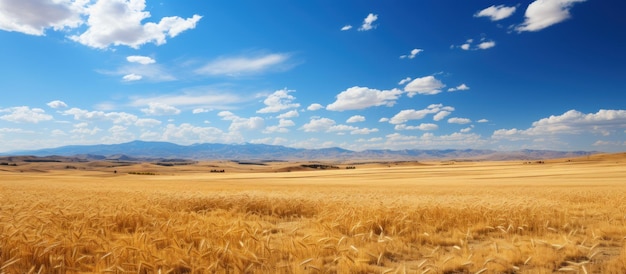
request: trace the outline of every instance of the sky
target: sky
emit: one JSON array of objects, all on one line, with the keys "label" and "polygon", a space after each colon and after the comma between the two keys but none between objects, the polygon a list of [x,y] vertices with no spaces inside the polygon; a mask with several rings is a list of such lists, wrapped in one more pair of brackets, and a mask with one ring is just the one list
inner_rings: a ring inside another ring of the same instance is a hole
[{"label": "sky", "polygon": [[338,147],[358,151],[370,149],[491,149],[505,151],[528,149],[604,151],[611,152],[626,151],[626,16],[625,0],[552,0],[518,1],[399,0],[307,1],[269,0],[198,1],[194,0],[0,0],[0,152],[78,145],[123,143],[135,140],[172,142],[183,145],[198,143],[266,144],[300,148]]}]

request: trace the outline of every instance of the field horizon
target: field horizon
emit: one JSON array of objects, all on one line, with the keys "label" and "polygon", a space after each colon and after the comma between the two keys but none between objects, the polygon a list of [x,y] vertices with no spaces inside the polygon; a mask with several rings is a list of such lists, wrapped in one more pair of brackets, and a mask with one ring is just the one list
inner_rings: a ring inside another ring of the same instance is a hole
[{"label": "field horizon", "polygon": [[546,273],[626,273],[626,168],[626,152],[581,157],[526,161],[338,161],[269,162],[239,161],[155,162],[91,161],[87,162],[31,161],[26,157],[1,158],[0,165],[0,273],[88,273],[92,272],[181,273]]}]

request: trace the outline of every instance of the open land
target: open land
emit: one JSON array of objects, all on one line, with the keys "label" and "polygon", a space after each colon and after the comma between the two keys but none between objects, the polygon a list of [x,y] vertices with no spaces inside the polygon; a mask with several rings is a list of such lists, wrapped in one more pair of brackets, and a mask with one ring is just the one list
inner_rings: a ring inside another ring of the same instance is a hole
[{"label": "open land", "polygon": [[505,273],[626,273],[626,153],[541,161],[463,162],[316,163],[215,161],[167,165],[153,163],[30,161],[15,157],[0,166],[0,273],[82,273],[86,272],[143,273]]}]

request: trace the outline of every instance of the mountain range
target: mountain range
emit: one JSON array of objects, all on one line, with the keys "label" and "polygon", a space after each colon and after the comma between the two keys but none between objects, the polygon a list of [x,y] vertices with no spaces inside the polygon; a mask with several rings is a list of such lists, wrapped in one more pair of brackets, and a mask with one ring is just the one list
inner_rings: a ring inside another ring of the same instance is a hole
[{"label": "mountain range", "polygon": [[483,149],[453,149],[431,150],[412,149],[400,150],[375,150],[353,151],[340,148],[307,149],[261,144],[221,144],[207,143],[187,145],[182,145],[166,142],[133,141],[119,144],[83,145],[75,145],[28,151],[17,151],[6,153],[0,155],[11,156],[27,155],[34,156],[78,156],[82,158],[95,160],[110,159],[122,160],[135,159],[177,159],[200,160],[282,160],[286,161],[321,160],[377,160],[391,161],[408,160],[534,160],[555,158],[578,157],[597,153],[599,152],[579,151],[525,150],[513,151],[499,151]]}]

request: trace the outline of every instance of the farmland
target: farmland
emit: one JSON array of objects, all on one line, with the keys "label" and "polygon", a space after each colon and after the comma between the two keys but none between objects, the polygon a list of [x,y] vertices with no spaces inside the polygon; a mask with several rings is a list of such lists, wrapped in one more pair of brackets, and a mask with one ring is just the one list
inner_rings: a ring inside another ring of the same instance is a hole
[{"label": "farmland", "polygon": [[263,163],[206,162],[169,166],[141,163],[115,166],[107,163],[24,162],[0,166],[0,272],[13,273],[87,272],[182,273],[578,273],[626,273],[626,157],[624,153],[572,159],[556,159],[543,162],[465,162],[331,163],[332,168],[320,169],[318,164],[281,162]]}]

